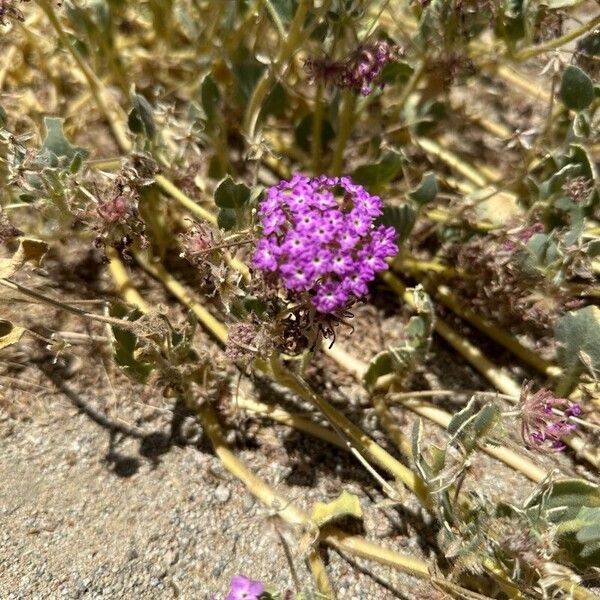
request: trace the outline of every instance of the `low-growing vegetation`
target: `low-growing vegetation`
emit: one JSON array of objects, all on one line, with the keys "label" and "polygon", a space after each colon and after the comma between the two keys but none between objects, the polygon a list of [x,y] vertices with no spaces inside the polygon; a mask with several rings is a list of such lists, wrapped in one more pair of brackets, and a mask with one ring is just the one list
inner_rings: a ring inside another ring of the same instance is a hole
[{"label": "low-growing vegetation", "polygon": [[[36,360],[56,385],[62,359],[87,342],[99,344],[123,374],[170,400],[174,426],[179,412],[193,415],[222,465],[292,533],[282,542],[290,568],[289,585],[283,590],[247,571],[234,576],[227,599],[337,598],[337,582],[328,568],[328,553],[334,551],[416,577],[422,587],[397,591],[378,576],[382,597],[512,598],[595,598],[600,588],[600,491],[598,487],[600,408],[600,191],[598,184],[600,97],[600,14],[597,2],[576,0],[183,0],[124,2],[120,0],[0,1],[0,239],[2,243],[0,341],[4,411],[10,412],[11,388],[28,385],[18,375],[20,366]],[[359,529],[363,511],[359,497],[345,489],[310,506],[256,475],[238,456],[245,432],[232,436],[239,411],[256,423],[274,421],[346,452],[339,459],[360,464],[385,510],[397,510],[411,496],[421,507],[412,517],[428,524],[423,555],[411,556]],[[424,384],[443,347],[450,350],[455,365],[468,365],[487,385],[467,392]],[[44,264],[49,256],[58,265],[67,256],[92,257],[94,276],[107,284],[84,298]],[[508,483],[492,492],[478,486],[477,465],[487,459],[512,469],[526,491],[517,503]],[[84,324],[89,334],[63,332],[27,316],[42,305],[57,309]],[[127,437],[138,431],[112,419],[93,403],[82,409],[100,424]],[[349,406],[333,393],[344,381],[361,400]],[[314,577],[301,581],[295,570],[304,561]]]}]

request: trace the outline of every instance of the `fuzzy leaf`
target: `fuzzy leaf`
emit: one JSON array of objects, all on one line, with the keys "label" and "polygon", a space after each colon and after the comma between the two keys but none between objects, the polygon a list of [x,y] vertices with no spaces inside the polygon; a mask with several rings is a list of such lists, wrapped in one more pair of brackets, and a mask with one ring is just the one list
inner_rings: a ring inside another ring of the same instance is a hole
[{"label": "fuzzy leaf", "polygon": [[466,426],[470,419],[472,419],[476,412],[476,402],[474,396],[462,410],[454,415],[448,424],[447,429],[448,433],[453,437],[460,437],[460,433]]},{"label": "fuzzy leaf", "polygon": [[231,230],[235,228],[237,223],[236,212],[234,209],[226,208],[222,208],[218,210],[217,219],[218,227],[227,231]]},{"label": "fuzzy leaf", "polygon": [[382,216],[378,219],[378,223],[394,227],[397,233],[397,242],[402,243],[408,238],[416,222],[417,213],[412,207],[407,204],[400,206],[384,206]]},{"label": "fuzzy leaf", "polygon": [[361,185],[374,187],[384,185],[392,181],[398,174],[401,168],[401,158],[399,154],[395,152],[387,152],[379,162],[358,167],[352,175],[353,180]]},{"label": "fuzzy leaf", "polygon": [[263,103],[261,110],[261,118],[266,118],[268,115],[281,116],[285,110],[287,104],[289,103],[285,89],[279,82],[277,82]]},{"label": "fuzzy leaf", "polygon": [[[132,331],[116,326],[110,325],[113,336],[113,354],[115,361],[123,370],[126,374],[139,382],[144,383],[153,369],[153,364],[138,359],[138,354],[139,346],[137,337]],[[120,304],[114,304],[110,310],[110,315],[113,317],[132,320],[136,320],[141,314],[138,310],[131,312],[124,306]]]},{"label": "fuzzy leaf", "polygon": [[388,375],[393,372],[394,368],[393,360],[390,352],[386,350],[379,353],[369,362],[367,369],[363,377],[363,384],[367,390],[373,390],[378,379],[383,376]]},{"label": "fuzzy leaf", "polygon": [[582,309],[567,313],[558,320],[555,327],[555,336],[559,345],[557,354],[561,366],[565,372],[565,377],[576,378],[583,372],[585,366],[580,357],[581,351],[589,356],[592,367],[596,370],[600,370],[600,309],[595,306],[588,306]]},{"label": "fuzzy leaf", "polygon": [[348,493],[345,489],[338,498],[328,503],[316,502],[312,510],[312,518],[315,523],[319,527],[334,520],[349,516],[362,520],[363,514],[359,499],[356,495]]},{"label": "fuzzy leaf", "polygon": [[414,71],[413,67],[409,63],[399,60],[397,61],[387,63],[383,68],[379,79],[383,82],[388,83],[399,83],[408,80]]},{"label": "fuzzy leaf", "polygon": [[594,98],[594,86],[592,81],[588,75],[580,68],[570,64],[564,71],[560,88],[560,95],[561,99],[566,106],[572,110],[581,111],[588,107],[592,102]]},{"label": "fuzzy leaf", "polygon": [[413,425],[411,434],[412,448],[412,455],[415,466],[421,478],[427,483],[432,477],[432,471],[429,465],[423,455],[423,451],[422,447],[423,443],[423,424],[421,418],[417,418]]},{"label": "fuzzy leaf", "polygon": [[154,120],[153,111],[152,107],[146,98],[140,94],[134,93],[132,96],[133,107],[129,114],[128,124],[132,132],[138,134],[144,134],[148,139],[153,139],[156,133],[156,126]]},{"label": "fuzzy leaf", "polygon": [[48,245],[42,241],[30,238],[22,238],[19,243],[19,247],[15,253],[11,258],[0,258],[0,278],[10,278],[28,262],[32,262],[37,266],[47,251]]},{"label": "fuzzy leaf", "polygon": [[16,343],[20,340],[26,329],[20,326],[15,325],[8,320],[0,319],[0,350]]},{"label": "fuzzy leaf", "polygon": [[432,460],[430,464],[432,472],[434,476],[438,475],[443,469],[445,465],[446,453],[446,449],[438,447],[439,446],[432,445],[429,450],[430,455]]},{"label": "fuzzy leaf", "polygon": [[218,88],[211,75],[209,73],[203,80],[201,86],[201,96],[202,106],[209,120],[214,119],[219,109],[221,95]]},{"label": "fuzzy leaf", "polygon": [[432,202],[436,197],[438,193],[438,186],[436,177],[433,172],[428,172],[424,174],[419,186],[408,194],[411,199],[415,201],[418,205],[423,206]]},{"label": "fuzzy leaf", "polygon": [[215,202],[218,207],[230,209],[238,209],[243,207],[249,200],[251,195],[251,191],[249,187],[242,183],[237,184],[233,182],[230,176],[226,176],[217,186],[215,193]]},{"label": "fuzzy leaf", "polygon": [[89,154],[84,148],[73,146],[67,139],[64,134],[63,127],[64,120],[56,117],[44,117],[44,125],[46,130],[46,134],[40,150],[37,156],[37,160],[44,165],[55,168],[58,167],[64,167],[70,165],[78,153],[85,159]]},{"label": "fuzzy leaf", "polygon": [[600,507],[600,487],[585,480],[577,479],[566,479],[549,483],[537,490],[535,494],[528,500],[524,507],[526,510],[533,511],[537,514],[541,508],[546,510],[550,520],[556,524],[564,523],[575,518],[583,506]]},{"label": "fuzzy leaf", "polygon": [[243,101],[249,100],[258,82],[265,71],[266,67],[251,56],[247,57],[237,62],[233,62],[233,72],[236,78]]},{"label": "fuzzy leaf", "polygon": [[600,507],[589,507],[585,506],[580,509],[576,519],[583,524],[577,532],[576,536],[578,541],[582,543],[596,542],[600,542]]}]

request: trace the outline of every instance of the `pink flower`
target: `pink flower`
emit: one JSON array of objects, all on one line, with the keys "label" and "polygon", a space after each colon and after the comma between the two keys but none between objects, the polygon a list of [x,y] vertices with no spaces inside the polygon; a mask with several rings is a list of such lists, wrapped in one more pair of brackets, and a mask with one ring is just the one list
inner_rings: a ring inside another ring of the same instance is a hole
[{"label": "pink flower", "polygon": [[530,392],[534,382],[528,382],[521,391],[520,404],[522,423],[522,436],[525,444],[528,448],[546,452],[557,452],[565,449],[565,445],[562,439],[576,429],[576,424],[569,421],[569,417],[581,415],[581,409],[579,405],[566,399],[555,397],[549,390],[542,388],[532,394]]},{"label": "pink flower", "polygon": [[251,580],[241,575],[233,577],[231,581],[231,588],[230,593],[226,596],[225,600],[257,600],[265,591],[263,584],[258,581]]}]

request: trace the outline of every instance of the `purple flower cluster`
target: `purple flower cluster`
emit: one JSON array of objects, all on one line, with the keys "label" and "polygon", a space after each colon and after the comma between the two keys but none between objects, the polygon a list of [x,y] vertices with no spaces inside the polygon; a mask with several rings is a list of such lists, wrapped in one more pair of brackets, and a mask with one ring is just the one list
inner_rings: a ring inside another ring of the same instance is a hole
[{"label": "purple flower cluster", "polygon": [[377,81],[385,65],[389,62],[393,60],[396,48],[385,41],[379,41],[371,45],[362,47],[356,54],[355,59],[350,63],[350,67],[347,72],[348,81],[347,86],[360,91],[363,96],[369,95],[373,88],[374,83]]},{"label": "purple flower cluster", "polygon": [[258,581],[251,580],[241,575],[237,575],[232,578],[230,591],[225,600],[257,600],[265,591],[263,584]]},{"label": "purple flower cluster", "polygon": [[[309,292],[317,312],[331,314],[346,306],[349,300],[363,297],[367,292],[367,284],[374,279],[375,273],[388,267],[385,259],[396,254],[398,249],[395,243],[395,231],[392,227],[374,226],[374,219],[382,214],[382,203],[379,197],[370,195],[362,186],[353,183],[349,177],[321,177],[311,178],[297,174],[292,178],[268,189],[266,197],[260,205],[259,212],[262,237],[258,242],[253,259],[255,268],[278,275],[285,289],[298,293]],[[341,204],[337,201],[335,194],[338,190],[342,192]]]},{"label": "purple flower cluster", "polygon": [[323,58],[310,58],[305,61],[305,68],[312,81],[318,80],[329,83],[341,88],[353,89],[365,96],[370,94],[384,67],[387,63],[393,61],[398,53],[398,48],[385,41],[379,41],[372,44],[362,46],[344,61],[333,61]]},{"label": "purple flower cluster", "polygon": [[533,394],[530,393],[533,383],[529,382],[524,387],[521,394],[522,435],[525,443],[531,449],[554,452],[561,451],[566,447],[562,439],[576,429],[575,423],[570,422],[568,418],[580,416],[581,412],[580,404],[572,403],[566,399],[555,397],[549,390],[542,388]]}]

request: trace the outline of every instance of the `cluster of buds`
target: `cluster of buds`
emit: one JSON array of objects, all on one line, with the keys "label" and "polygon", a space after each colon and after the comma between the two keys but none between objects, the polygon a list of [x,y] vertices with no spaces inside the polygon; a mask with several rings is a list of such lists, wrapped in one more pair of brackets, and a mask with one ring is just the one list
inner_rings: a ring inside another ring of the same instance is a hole
[{"label": "cluster of buds", "polygon": [[586,201],[593,189],[593,187],[590,180],[584,176],[580,176],[567,181],[563,187],[563,189],[567,195],[573,202],[578,203]]},{"label": "cluster of buds", "polygon": [[[260,205],[259,214],[262,236],[257,243],[253,259],[254,267],[276,278],[282,287],[297,298],[307,297],[318,313],[333,315],[345,309],[349,303],[366,295],[368,283],[374,279],[376,272],[389,268],[385,259],[397,254],[394,228],[374,224],[375,219],[382,214],[382,203],[379,197],[370,195],[362,186],[355,184],[347,177],[317,177],[312,179],[296,174],[292,178],[268,189],[266,197]],[[334,193],[339,191],[342,195],[340,204]]]},{"label": "cluster of buds", "polygon": [[581,409],[579,404],[573,403],[566,399],[555,397],[548,389],[540,388],[536,393],[530,393],[534,382],[528,382],[522,389],[520,399],[520,410],[522,422],[522,436],[525,444],[528,448],[547,452],[557,452],[565,449],[563,438],[573,432],[577,425],[568,419],[581,415]]},{"label": "cluster of buds", "polygon": [[[346,61],[332,61],[322,58],[308,58],[305,63],[305,68],[312,82],[318,80],[327,84],[329,83],[343,89],[351,89],[359,92],[364,96],[369,95],[377,84],[383,69],[387,63],[392,62],[397,56],[400,48],[385,41],[380,41],[359,47]],[[379,81],[379,86],[383,89],[383,83]]]},{"label": "cluster of buds", "polygon": [[522,226],[508,231],[505,238],[502,243],[502,248],[508,252],[512,252],[523,247],[535,234],[544,233],[545,229],[543,223],[537,222],[530,225]]}]

